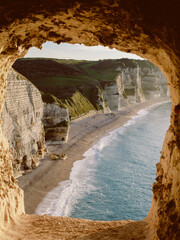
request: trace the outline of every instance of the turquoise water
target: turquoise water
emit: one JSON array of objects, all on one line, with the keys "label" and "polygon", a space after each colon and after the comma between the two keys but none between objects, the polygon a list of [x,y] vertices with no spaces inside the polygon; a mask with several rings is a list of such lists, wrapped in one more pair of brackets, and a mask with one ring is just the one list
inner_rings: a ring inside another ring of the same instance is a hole
[{"label": "turquoise water", "polygon": [[48,214],[58,216],[67,216],[79,218],[98,220],[117,220],[126,219],[141,220],[147,215],[151,204],[152,196],[152,185],[155,180],[156,164],[160,158],[160,153],[165,133],[169,125],[170,113],[170,103],[158,104],[140,111],[137,116],[128,121],[124,126],[110,133],[104,137],[96,144],[85,153],[85,159],[75,162],[71,173],[70,180],[60,183],[59,186],[49,193],[37,209],[37,213]]}]

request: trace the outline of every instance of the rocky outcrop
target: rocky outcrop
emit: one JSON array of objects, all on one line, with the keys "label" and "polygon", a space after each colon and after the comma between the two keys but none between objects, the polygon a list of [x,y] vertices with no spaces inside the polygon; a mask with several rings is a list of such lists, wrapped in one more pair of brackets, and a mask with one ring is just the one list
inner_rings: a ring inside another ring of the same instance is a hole
[{"label": "rocky outcrop", "polygon": [[111,112],[111,111],[104,98],[104,96],[102,90],[101,91],[100,87],[97,86],[98,91],[97,95],[98,93],[97,105],[98,105],[101,110],[102,108],[103,113],[105,113],[106,114]]},{"label": "rocky outcrop", "polygon": [[137,68],[117,68],[118,73],[116,77],[111,83],[105,84],[102,90],[102,93],[107,104],[111,110],[119,110],[123,107],[129,105],[127,104],[132,104],[145,101],[147,99],[158,97],[163,97],[168,96],[168,92],[167,81],[162,73],[158,68],[154,67],[148,67],[140,68],[137,64]]},{"label": "rocky outcrop", "polygon": [[102,88],[102,93],[106,102],[108,106],[111,110],[120,110],[121,107],[125,105],[126,107],[127,103],[128,102],[124,101],[124,95],[123,97],[124,91],[124,85],[122,81],[122,77],[119,73],[115,79],[114,83],[109,84],[104,86],[103,90]]},{"label": "rocky outcrop", "polygon": [[145,99],[144,93],[142,88],[141,79],[139,66],[137,66],[137,78],[135,84],[135,92],[136,102],[143,102]]},{"label": "rocky outcrop", "polygon": [[8,74],[7,79],[7,83],[6,98],[5,102],[1,116],[2,120],[2,131],[5,137],[7,138],[13,159],[12,162],[14,173],[16,177],[20,176],[21,174],[31,170],[35,168],[39,165],[39,160],[44,156],[45,143],[44,139],[43,128],[41,120],[43,112],[43,104],[40,93],[36,87],[24,77],[16,72],[15,70],[11,69]]},{"label": "rocky outcrop", "polygon": [[111,110],[120,110],[121,108],[130,104],[133,104],[137,102],[143,102],[145,99],[143,91],[141,85],[141,79],[140,75],[139,66],[137,66],[137,72],[133,71],[133,75],[132,77],[131,70],[133,69],[116,69],[121,73],[118,73],[118,74],[114,80],[114,82],[112,82],[104,87],[103,92],[104,97],[107,103]]},{"label": "rocky outcrop", "polygon": [[[122,107],[135,103],[142,102],[146,99],[157,97],[166,96],[167,84],[166,79],[162,82],[163,75],[158,68],[147,60],[117,59],[93,61],[86,61],[70,60],[50,59],[46,58],[42,59],[36,58],[22,58],[15,62],[13,66],[16,70],[32,81],[42,92],[49,93],[53,95],[67,105],[69,112],[73,112],[77,117],[82,114],[87,114],[87,110],[92,111],[93,109],[97,110],[102,110],[107,113],[111,110],[118,110]],[[72,111],[71,104],[75,109],[77,104],[81,110],[81,113]],[[88,100],[93,106],[84,109],[83,103],[87,104]],[[52,79],[56,79],[53,85],[50,84]],[[80,105],[78,98],[82,99]],[[48,75],[46,70],[48,67]],[[64,82],[66,78],[67,83]]]},{"label": "rocky outcrop", "polygon": [[49,144],[49,143],[53,144],[66,143],[68,139],[69,127],[70,129],[69,122],[69,114],[67,109],[65,108],[60,107],[57,103],[44,103],[43,116],[43,122],[45,131],[45,135],[46,143]]},{"label": "rocky outcrop", "polygon": [[1,116],[2,120],[2,131],[5,137],[7,138],[13,159],[12,161],[14,176],[17,177],[28,172],[37,167],[40,163],[40,159],[44,156],[44,151],[46,150],[45,143],[45,139],[49,143],[66,143],[68,138],[69,128],[69,114],[67,109],[61,107],[56,103],[43,103],[40,92],[33,84],[20,74],[13,69],[11,69],[8,74],[7,79],[6,99]]},{"label": "rocky outcrop", "polygon": [[162,72],[158,69],[145,68],[141,70],[142,86],[146,99],[168,96],[169,95],[168,90],[168,86],[167,81],[165,77]]},{"label": "rocky outcrop", "polygon": [[119,110],[123,107],[128,105],[129,104],[134,104],[136,101],[136,89],[135,84],[131,79],[129,76],[129,72],[125,74],[123,70],[122,72],[120,69],[120,71],[114,80],[114,81],[109,84],[105,85],[102,91],[106,102],[110,109],[115,111]]}]

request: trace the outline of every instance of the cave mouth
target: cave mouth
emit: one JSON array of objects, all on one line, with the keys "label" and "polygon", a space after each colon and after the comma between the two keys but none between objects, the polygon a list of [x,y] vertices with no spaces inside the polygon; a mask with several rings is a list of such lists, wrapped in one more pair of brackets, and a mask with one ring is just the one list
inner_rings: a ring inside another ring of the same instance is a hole
[{"label": "cave mouth", "polygon": [[[40,74],[42,74],[42,76],[45,76],[47,72],[47,70],[49,70],[48,64],[44,63],[46,62],[46,59],[40,58],[38,57],[36,62],[36,57],[34,60],[35,62],[35,64],[33,63],[33,59],[31,59],[25,58],[23,61],[23,59],[19,62],[14,64],[13,67],[15,67],[16,70],[20,70],[20,73],[25,73],[25,75],[29,80],[29,75],[32,80],[34,78],[36,81],[32,83],[34,83],[36,86],[37,80],[36,76],[37,75],[33,73],[33,68],[35,72],[38,68],[38,71],[41,73],[37,74],[39,78],[38,81],[41,82],[42,82],[40,78]],[[50,71],[54,71],[53,69],[53,65],[50,58],[47,58],[47,60],[50,66]],[[132,97],[133,96],[132,92],[132,88],[131,87],[129,93],[127,88],[126,93]],[[104,63],[107,69],[109,63],[109,65],[114,63],[110,62],[110,61],[111,60],[107,60],[107,64],[106,62]],[[23,68],[27,70],[27,69],[30,64],[31,66],[31,67],[28,73],[27,71],[21,72],[21,71]],[[29,201],[30,197],[29,197],[25,195],[25,207],[26,205],[26,201]],[[59,60],[61,65],[58,66],[62,68],[62,66],[63,61],[69,61],[67,60]],[[48,86],[48,90],[50,90],[52,84],[50,80],[49,81],[50,85]],[[42,59],[42,66],[40,65],[39,67],[38,62],[39,61],[41,61]],[[129,60],[130,64],[134,67],[133,63],[134,59],[133,61]],[[27,212],[30,213],[29,206],[27,206]],[[139,220],[143,219],[146,216],[144,215],[143,217],[139,217]],[[143,71],[143,73],[146,77],[147,72],[146,68],[145,71],[146,69],[145,74]],[[46,67],[44,74],[43,72],[43,67]],[[99,218],[99,220],[110,220],[108,219],[103,219]],[[64,137],[60,140],[63,141],[65,140]],[[86,62],[87,65],[89,63],[87,59]],[[70,64],[75,68],[73,64],[71,62]],[[24,60],[26,64],[22,64]],[[149,63],[147,63],[147,66],[151,64]],[[147,90],[152,90],[150,89],[149,89],[149,85]],[[128,217],[131,219],[133,219],[133,217]],[[133,91],[133,92],[135,96],[135,91]],[[34,194],[38,194],[36,191]],[[74,60],[69,60],[70,61],[76,61]],[[54,59],[57,61],[58,61],[56,58]],[[52,87],[54,88],[54,84]],[[118,219],[117,215],[116,218],[117,219]],[[150,187],[152,184],[151,182]],[[118,73],[119,72],[115,73],[118,74]],[[53,77],[51,76],[50,76],[51,78]],[[49,138],[45,139],[48,140],[48,139]],[[83,217],[86,218],[86,216]],[[111,219],[114,220],[114,218]],[[42,90],[44,89],[39,89]],[[121,218],[122,220],[122,215]],[[28,62],[29,60],[29,64]],[[32,77],[31,75],[32,73]]]},{"label": "cave mouth", "polygon": [[[150,211],[144,222],[135,224],[135,226],[141,226],[141,232],[131,224],[131,229],[136,230],[137,235],[146,230],[145,236],[149,239],[153,239],[174,240],[178,239],[179,197],[179,161],[180,157],[179,144],[179,125],[180,119],[177,110],[180,106],[179,69],[179,26],[177,22],[179,14],[177,6],[178,0],[173,4],[160,0],[158,4],[150,2],[145,4],[140,0],[136,1],[136,5],[133,1],[113,1],[112,6],[106,1],[100,1],[94,2],[88,1],[84,3],[80,1],[63,3],[52,0],[50,5],[39,1],[30,1],[26,2],[27,8],[22,7],[22,2],[18,1],[16,6],[9,4],[6,13],[5,13],[3,4],[1,17],[2,29],[0,33],[1,40],[0,44],[1,56],[0,66],[2,70],[1,73],[1,110],[3,105],[5,97],[6,81],[7,74],[14,61],[18,58],[23,57],[29,48],[33,46],[40,47],[45,41],[77,43],[82,43],[87,46],[92,45],[103,45],[123,51],[136,53],[145,58],[151,61],[161,69],[167,79],[169,85],[170,95],[172,100],[171,115],[171,125],[168,130],[164,141],[159,165],[157,163],[157,176],[156,181],[153,185],[153,199]],[[18,218],[24,211],[23,194],[12,175],[12,168],[10,162],[11,157],[7,142],[0,131],[1,141],[1,191],[2,191],[0,204],[2,210],[0,214],[1,229],[6,229],[11,220],[18,222]],[[31,216],[23,215],[27,220],[29,217],[29,223],[26,222],[26,228],[28,224],[33,225],[33,221],[41,219],[43,222],[42,226],[38,225],[39,228],[47,227],[49,232],[47,235],[52,233],[53,224],[49,230],[45,223],[53,221],[50,217]],[[107,231],[98,232],[99,224],[106,227],[105,223],[98,223],[94,226],[92,222],[87,226],[93,226],[89,235],[98,233],[102,237],[108,234],[114,239],[121,235],[121,231],[114,231],[115,237]],[[53,218],[57,225],[54,225],[54,229],[57,235],[57,227],[60,220]],[[45,234],[37,230],[35,240],[39,234],[43,240]],[[77,220],[71,220],[71,227],[77,224]],[[83,228],[83,223],[78,230],[80,232]],[[124,236],[128,236],[127,230]],[[136,233],[131,231],[132,235]],[[71,231],[67,231],[69,235]]]}]

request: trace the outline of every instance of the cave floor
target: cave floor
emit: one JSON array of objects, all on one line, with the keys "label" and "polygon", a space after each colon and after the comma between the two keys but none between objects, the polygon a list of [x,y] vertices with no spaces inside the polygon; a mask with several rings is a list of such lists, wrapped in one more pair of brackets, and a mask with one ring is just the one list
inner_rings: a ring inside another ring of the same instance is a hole
[{"label": "cave floor", "polygon": [[44,215],[45,216],[35,215],[27,215],[23,214],[16,222],[16,224],[11,224],[11,226],[5,234],[0,239],[7,240],[57,240],[69,240],[73,239],[82,240],[138,240],[147,239],[147,235],[149,228],[148,224],[144,221],[137,221],[139,222],[128,220],[107,222],[103,221],[97,221],[76,219],[64,217],[56,217]]}]

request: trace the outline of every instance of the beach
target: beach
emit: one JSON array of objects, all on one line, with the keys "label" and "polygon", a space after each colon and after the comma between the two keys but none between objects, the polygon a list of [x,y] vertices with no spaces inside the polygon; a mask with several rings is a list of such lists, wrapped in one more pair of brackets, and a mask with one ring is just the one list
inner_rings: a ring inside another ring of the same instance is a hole
[{"label": "beach", "polygon": [[160,98],[156,99],[150,100],[140,103],[124,108],[116,113],[104,114],[99,113],[85,118],[80,120],[72,121],[71,124],[68,143],[63,145],[49,145],[48,148],[49,152],[52,153],[67,154],[67,159],[63,160],[51,160],[48,153],[41,161],[41,165],[30,173],[19,178],[18,181],[19,186],[24,190],[25,206],[26,213],[30,214],[34,213],[38,205],[46,195],[50,191],[58,185],[62,181],[68,180],[72,168],[75,161],[83,159],[83,154],[94,144],[102,137],[107,134],[111,131],[122,126],[124,124],[131,118],[136,115],[138,111],[159,102],[163,102],[169,100],[169,98]]}]

